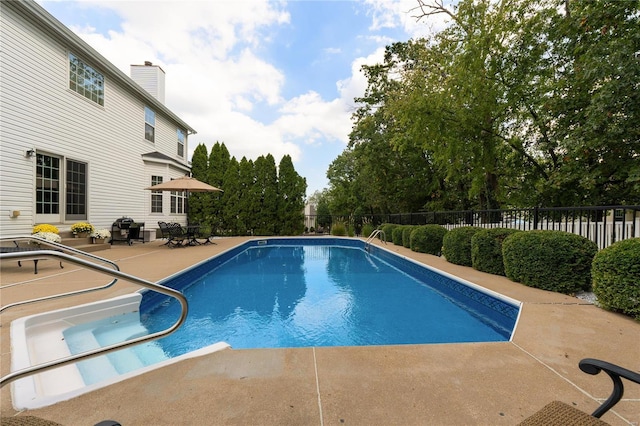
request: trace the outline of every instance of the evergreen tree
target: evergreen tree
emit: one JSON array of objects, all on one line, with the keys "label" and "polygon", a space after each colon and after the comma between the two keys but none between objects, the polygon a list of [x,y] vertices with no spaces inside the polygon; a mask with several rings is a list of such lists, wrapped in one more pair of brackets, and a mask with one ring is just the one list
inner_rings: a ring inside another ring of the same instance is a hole
[{"label": "evergreen tree", "polygon": [[306,180],[295,171],[290,155],[285,155],[280,162],[278,169],[278,222],[280,226],[279,235],[298,235],[302,233],[304,228],[304,199],[307,187]]},{"label": "evergreen tree", "polygon": [[[208,224],[210,212],[210,202],[211,194],[207,193],[189,193],[187,202],[188,204],[188,219],[190,223]],[[195,149],[192,159],[191,170],[192,177],[201,181],[207,182],[208,172],[208,159],[207,149],[204,144],[199,144]]]},{"label": "evergreen tree", "polygon": [[256,181],[255,176],[255,172],[253,162],[243,157],[239,164],[239,191],[237,229],[237,235],[244,235],[251,234],[254,232],[255,224],[254,222],[258,212],[258,201],[254,195]]},{"label": "evergreen tree", "polygon": [[240,179],[239,164],[236,159],[232,157],[225,172],[223,180],[225,185],[222,200],[222,220],[221,231],[226,235],[239,235],[238,218],[240,203]]},{"label": "evergreen tree", "polygon": [[274,157],[269,153],[266,157],[262,156],[257,159],[255,163],[256,184],[254,194],[259,203],[258,213],[255,222],[256,226],[255,231],[255,235],[261,235],[268,236],[276,234],[278,209],[277,211],[278,183],[276,166]]},{"label": "evergreen tree", "polygon": [[[216,142],[212,148],[209,157],[209,167],[207,181],[209,184],[226,191],[224,177],[231,160],[229,152],[224,143]],[[223,208],[224,193],[217,192],[210,194],[210,206],[209,223],[213,232],[218,233],[224,229]]]}]

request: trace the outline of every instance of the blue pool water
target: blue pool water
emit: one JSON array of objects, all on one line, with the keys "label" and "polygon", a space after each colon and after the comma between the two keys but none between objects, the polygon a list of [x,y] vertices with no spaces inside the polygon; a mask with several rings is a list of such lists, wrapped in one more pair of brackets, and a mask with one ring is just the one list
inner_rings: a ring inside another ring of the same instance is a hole
[{"label": "blue pool water", "polygon": [[[368,253],[360,240],[324,239],[274,239],[250,242],[167,280],[162,284],[181,290],[189,301],[189,314],[183,326],[173,334],[138,349],[152,363],[167,357],[175,357],[221,341],[228,342],[234,349],[324,346],[389,345],[439,343],[508,341],[513,331],[519,308],[515,305],[373,246]],[[116,327],[107,321],[88,326],[77,326],[67,331],[70,346],[74,341],[74,334],[81,336],[90,328],[103,344],[165,329],[177,320],[180,307],[178,302],[153,292],[144,292],[140,310],[140,322]],[[112,361],[120,372],[127,371],[128,360]],[[87,341],[84,337],[75,338],[79,342]]]}]

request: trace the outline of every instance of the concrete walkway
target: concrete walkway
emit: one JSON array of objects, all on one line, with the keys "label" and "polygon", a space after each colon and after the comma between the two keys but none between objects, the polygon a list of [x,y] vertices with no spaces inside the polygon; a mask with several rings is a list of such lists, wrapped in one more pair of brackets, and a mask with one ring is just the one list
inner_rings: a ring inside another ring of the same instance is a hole
[{"label": "concrete walkway", "polygon": [[[552,401],[559,400],[590,413],[610,394],[612,381],[605,375],[591,376],[580,371],[577,363],[583,358],[599,358],[640,372],[640,324],[627,317],[605,311],[576,298],[530,288],[501,277],[450,264],[442,259],[389,244],[386,248],[523,302],[523,311],[512,342],[498,343],[237,350],[230,349],[177,363],[48,407],[17,414],[12,406],[9,385],[1,389],[1,416],[33,415],[67,425],[92,425],[104,419],[113,419],[127,425],[514,425]],[[170,249],[157,242],[129,245],[114,245],[112,249],[96,253],[117,262],[122,271],[154,281],[158,280],[240,243],[247,238],[217,239],[217,245]],[[2,306],[28,295],[32,297],[104,283],[105,279],[69,264],[61,271],[55,261],[40,261],[38,275],[33,275],[32,264],[18,268],[16,261],[1,264]],[[128,293],[135,289],[131,284],[120,282],[108,290],[98,293],[25,306],[7,311],[1,318],[1,373],[8,374],[10,365],[9,327],[14,318]],[[602,418],[612,425],[640,424],[640,387],[627,382],[624,400]]]}]

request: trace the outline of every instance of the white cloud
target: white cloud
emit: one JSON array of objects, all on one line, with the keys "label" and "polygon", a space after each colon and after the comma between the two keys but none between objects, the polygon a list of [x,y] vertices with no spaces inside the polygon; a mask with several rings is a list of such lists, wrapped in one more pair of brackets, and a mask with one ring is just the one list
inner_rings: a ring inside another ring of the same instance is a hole
[{"label": "white cloud", "polygon": [[[350,75],[336,83],[339,96],[326,100],[316,91],[307,91],[285,99],[283,89],[286,85],[285,74],[262,55],[262,50],[277,34],[279,28],[288,25],[291,18],[286,9],[286,3],[264,0],[216,1],[163,1],[153,2],[98,0],[80,3],[88,11],[102,10],[104,16],[119,19],[108,25],[89,23],[72,29],[128,76],[130,65],[150,61],[161,66],[166,73],[166,105],[199,132],[189,138],[189,155],[200,142],[210,148],[217,141],[224,142],[232,155],[239,159],[243,156],[253,159],[270,152],[278,160],[287,153],[296,162],[304,162],[305,148],[312,147],[317,152],[328,152],[346,144],[352,127],[351,116],[356,107],[354,98],[363,96],[367,83],[360,66],[382,62],[385,44],[396,41],[375,31],[358,37],[368,45],[373,41],[378,48],[373,52],[365,51],[351,62]],[[413,34],[422,26],[407,12],[415,0],[386,1],[382,0],[363,0],[370,9],[373,29],[395,27]],[[342,49],[330,47],[323,50],[324,55],[346,54]],[[269,121],[252,118],[265,110],[272,111]],[[327,169],[330,158],[325,165],[312,158],[313,167]],[[332,144],[329,150],[317,147],[325,144]],[[308,173],[317,175],[317,169]],[[298,170],[304,176],[306,171]]]},{"label": "white cloud", "polygon": [[[417,0],[362,0],[364,4],[371,8],[369,12],[372,19],[371,30],[377,30],[383,28],[400,28],[412,38],[425,37],[445,28],[447,20],[445,15],[441,14],[418,20],[418,18],[422,13]],[[456,0],[444,0],[445,6],[458,1]],[[432,4],[434,0],[425,0],[425,4]]]}]

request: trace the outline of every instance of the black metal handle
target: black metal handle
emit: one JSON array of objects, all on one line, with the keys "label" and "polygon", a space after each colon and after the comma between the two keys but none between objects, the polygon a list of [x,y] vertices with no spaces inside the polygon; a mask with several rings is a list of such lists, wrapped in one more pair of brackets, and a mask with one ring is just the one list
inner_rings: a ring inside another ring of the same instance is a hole
[{"label": "black metal handle", "polygon": [[636,383],[640,385],[640,374],[608,362],[596,359],[587,358],[579,361],[579,368],[584,372],[591,375],[596,375],[603,371],[613,380],[613,391],[606,401],[597,409],[592,414],[593,417],[599,418],[621,400],[624,393],[624,386],[621,377]]}]

